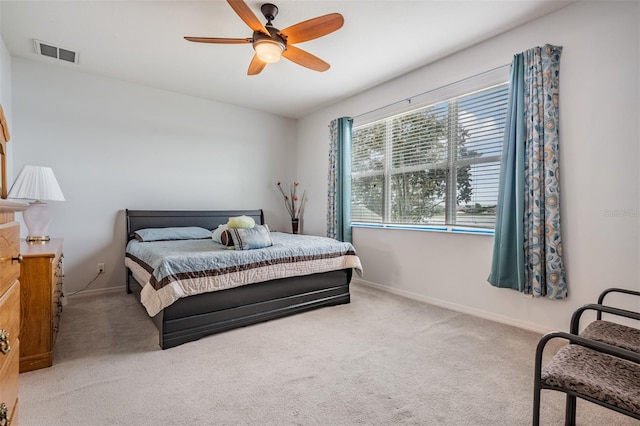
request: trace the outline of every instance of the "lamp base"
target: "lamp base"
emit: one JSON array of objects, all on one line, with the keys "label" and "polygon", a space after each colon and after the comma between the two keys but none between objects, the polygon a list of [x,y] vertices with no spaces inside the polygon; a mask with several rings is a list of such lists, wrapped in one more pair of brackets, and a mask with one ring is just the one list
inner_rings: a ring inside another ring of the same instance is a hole
[{"label": "lamp base", "polygon": [[50,240],[48,229],[52,219],[51,213],[49,207],[45,202],[39,201],[31,202],[29,207],[23,212],[23,218],[28,231],[26,239],[27,242],[45,242]]},{"label": "lamp base", "polygon": [[25,239],[26,242],[46,242],[50,241],[50,238],[47,234],[46,236],[27,236]]}]

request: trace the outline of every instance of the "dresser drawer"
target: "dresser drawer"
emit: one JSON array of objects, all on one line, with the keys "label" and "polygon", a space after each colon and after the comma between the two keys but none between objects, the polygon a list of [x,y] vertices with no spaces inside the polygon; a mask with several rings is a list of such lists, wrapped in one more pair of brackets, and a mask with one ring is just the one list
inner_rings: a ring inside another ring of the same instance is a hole
[{"label": "dresser drawer", "polygon": [[20,230],[18,222],[12,222],[12,223],[0,225],[0,295],[4,293],[18,278],[20,273],[20,263],[15,260],[19,256],[20,250],[19,236]]},{"label": "dresser drawer", "polygon": [[3,386],[0,386],[0,404],[4,403],[7,408],[9,418],[15,418],[14,409],[17,409],[18,387],[19,357],[19,341],[16,341],[15,345],[8,354],[6,359],[0,370],[0,382]]},{"label": "dresser drawer", "polygon": [[[0,333],[4,331],[8,334],[9,353],[5,354],[0,350],[0,368],[6,360],[10,352],[18,351],[17,347],[17,343],[20,330],[20,289],[19,284],[16,280],[13,285],[0,299]],[[0,342],[0,349],[7,350],[5,342]]]},{"label": "dresser drawer", "polygon": [[0,404],[4,403],[7,407],[9,419],[15,416],[14,408],[17,402],[18,386],[19,356],[20,307],[20,289],[18,281],[14,281],[13,285],[9,289],[0,299],[0,332],[4,334],[4,332],[8,333],[7,341],[0,342]]}]

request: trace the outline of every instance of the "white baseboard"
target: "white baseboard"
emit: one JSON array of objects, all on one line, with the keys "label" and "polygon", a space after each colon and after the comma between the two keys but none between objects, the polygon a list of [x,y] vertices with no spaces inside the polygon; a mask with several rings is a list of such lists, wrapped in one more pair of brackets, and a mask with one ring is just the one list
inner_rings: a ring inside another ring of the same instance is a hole
[{"label": "white baseboard", "polygon": [[553,330],[529,322],[518,320],[501,315],[462,305],[422,295],[404,290],[391,287],[356,278],[352,278],[352,282],[384,291],[390,293],[425,303],[444,308],[474,316],[538,333],[545,334]]},{"label": "white baseboard", "polygon": [[[352,283],[359,284],[404,297],[414,300],[474,316],[509,325],[542,334],[555,330],[552,330],[529,322],[518,320],[501,315],[462,305],[422,295],[412,292],[375,283],[354,277]],[[85,290],[71,296],[67,296],[70,300],[84,296],[92,296],[117,292],[126,292],[125,286],[119,287],[112,287],[97,289]]]}]

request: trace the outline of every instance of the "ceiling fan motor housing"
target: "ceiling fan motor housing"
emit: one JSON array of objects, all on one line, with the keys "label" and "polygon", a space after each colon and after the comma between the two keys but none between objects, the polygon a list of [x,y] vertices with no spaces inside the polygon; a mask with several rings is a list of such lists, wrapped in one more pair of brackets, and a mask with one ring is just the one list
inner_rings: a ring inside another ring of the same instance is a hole
[{"label": "ceiling fan motor housing", "polygon": [[258,31],[254,31],[253,36],[253,43],[254,49],[257,43],[258,44],[263,42],[274,43],[274,42],[281,46],[283,52],[286,50],[286,39],[282,36],[278,34],[279,29],[271,26],[266,27],[270,34],[270,37]]},{"label": "ceiling fan motor housing", "polygon": [[268,25],[270,25],[272,20],[274,20],[278,13],[278,7],[275,5],[271,3],[266,3],[261,6],[261,11],[264,16],[268,21]]}]

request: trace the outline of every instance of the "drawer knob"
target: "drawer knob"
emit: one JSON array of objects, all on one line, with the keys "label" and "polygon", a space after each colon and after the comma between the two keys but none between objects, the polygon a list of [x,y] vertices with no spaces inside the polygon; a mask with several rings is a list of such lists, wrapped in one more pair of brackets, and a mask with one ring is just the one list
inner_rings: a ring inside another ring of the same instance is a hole
[{"label": "drawer knob", "polygon": [[[6,330],[2,329],[0,329],[0,352],[5,355],[9,353],[11,349],[9,342],[9,334]],[[2,426],[1,422],[0,426]]]},{"label": "drawer knob", "polygon": [[[17,263],[21,263],[23,262],[23,258],[22,254],[20,254],[16,257],[12,257],[11,259],[12,263],[15,261],[19,262]],[[1,423],[0,426],[2,426]]]},{"label": "drawer knob", "polygon": [[8,416],[8,411],[7,407],[5,403],[1,403],[0,406],[0,426],[10,426],[10,422]]}]

